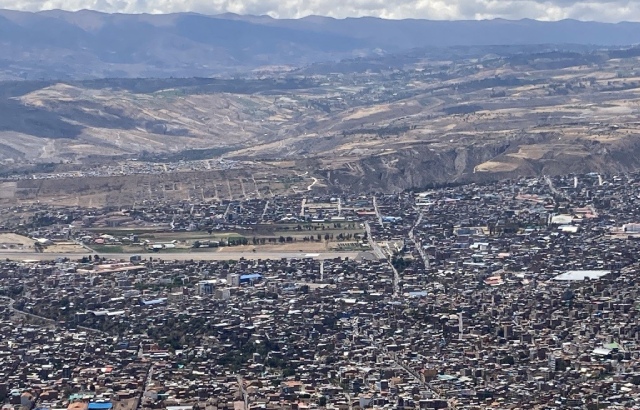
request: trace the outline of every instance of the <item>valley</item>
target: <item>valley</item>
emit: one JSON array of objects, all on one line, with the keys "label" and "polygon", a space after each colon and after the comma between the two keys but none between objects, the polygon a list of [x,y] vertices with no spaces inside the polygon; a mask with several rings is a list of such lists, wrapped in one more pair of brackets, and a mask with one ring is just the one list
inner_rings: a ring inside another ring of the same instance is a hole
[{"label": "valley", "polygon": [[426,52],[401,53],[394,59],[379,56],[357,61],[367,67],[364,71],[344,74],[342,67],[353,65],[353,60],[231,80],[207,79],[155,79],[0,83],[1,103],[12,110],[0,119],[1,170],[7,187],[0,199],[5,202],[40,200],[93,202],[97,206],[157,199],[157,182],[170,181],[169,197],[244,198],[291,193],[308,189],[321,191],[392,192],[441,184],[481,181],[522,176],[565,174],[574,172],[625,173],[639,168],[640,76],[638,69],[638,49],[593,49],[586,51],[553,51],[543,45],[525,54],[507,47],[452,52],[436,56]]}]

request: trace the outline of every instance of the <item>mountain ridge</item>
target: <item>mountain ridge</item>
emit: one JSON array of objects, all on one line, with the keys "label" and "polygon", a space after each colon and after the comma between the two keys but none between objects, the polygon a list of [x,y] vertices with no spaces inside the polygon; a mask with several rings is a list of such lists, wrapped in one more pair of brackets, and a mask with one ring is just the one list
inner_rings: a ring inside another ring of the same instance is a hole
[{"label": "mountain ridge", "polygon": [[567,20],[548,22],[525,19],[461,20],[455,21],[414,19],[392,20],[370,17],[336,19],[331,17],[309,16],[299,19],[276,19],[269,16],[248,16],[233,14],[207,15],[195,13],[151,14],[112,14],[88,10],[73,12],[58,10],[28,12],[0,9],[0,53],[11,57],[0,60],[0,79],[82,79],[116,77],[175,77],[208,76],[249,72],[257,68],[276,66],[300,67],[319,62],[336,61],[385,53],[389,54],[427,47],[551,44],[567,44],[609,46],[622,46],[640,43],[640,22],[604,23]]}]

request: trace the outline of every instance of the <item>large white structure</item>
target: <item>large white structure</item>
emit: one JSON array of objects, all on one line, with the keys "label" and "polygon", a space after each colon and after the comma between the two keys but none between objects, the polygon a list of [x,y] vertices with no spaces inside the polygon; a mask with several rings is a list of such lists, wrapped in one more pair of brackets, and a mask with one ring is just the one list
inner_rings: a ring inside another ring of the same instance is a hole
[{"label": "large white structure", "polygon": [[553,215],[550,220],[550,224],[555,225],[570,225],[573,221],[573,217],[570,215]]},{"label": "large white structure", "polygon": [[623,231],[626,233],[630,233],[635,234],[640,233],[640,223],[631,223],[623,225]]},{"label": "large white structure", "polygon": [[601,278],[605,276],[611,272],[608,270],[571,270],[573,271],[568,271],[557,276],[552,280],[561,281],[581,281],[589,279],[590,280],[596,280]]}]

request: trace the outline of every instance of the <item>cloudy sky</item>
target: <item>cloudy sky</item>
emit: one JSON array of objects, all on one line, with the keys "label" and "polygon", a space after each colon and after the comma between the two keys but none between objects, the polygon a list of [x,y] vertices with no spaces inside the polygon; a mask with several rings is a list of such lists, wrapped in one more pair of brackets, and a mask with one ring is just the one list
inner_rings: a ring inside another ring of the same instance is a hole
[{"label": "cloudy sky", "polygon": [[0,8],[25,10],[62,9],[72,10],[89,9],[112,12],[141,13],[139,12],[160,13],[191,11],[212,14],[227,12],[242,14],[270,15],[281,18],[295,18],[313,14],[342,18],[346,17],[371,16],[396,19],[409,18],[448,19],[483,19],[499,17],[511,19],[530,18],[545,20],[557,20],[567,18],[612,22],[625,21],[640,21],[640,0],[0,0]]}]

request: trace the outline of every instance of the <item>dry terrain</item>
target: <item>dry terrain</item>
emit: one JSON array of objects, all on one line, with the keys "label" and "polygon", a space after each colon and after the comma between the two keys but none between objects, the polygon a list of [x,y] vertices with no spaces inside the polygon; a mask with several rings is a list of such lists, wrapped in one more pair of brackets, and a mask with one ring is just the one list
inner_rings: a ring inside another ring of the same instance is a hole
[{"label": "dry terrain", "polygon": [[20,235],[12,233],[0,233],[0,250],[23,251],[27,251],[34,252],[34,241],[30,238]]},{"label": "dry terrain", "polygon": [[[40,87],[14,86],[6,103],[23,121],[5,119],[0,131],[0,143],[4,173],[11,178],[0,183],[0,203],[39,201],[53,204],[94,206],[132,204],[147,200],[198,200],[269,197],[277,194],[316,191],[395,191],[435,184],[528,175],[580,172],[623,172],[640,167],[640,79],[638,49],[614,50],[550,51],[542,48],[526,53],[498,49],[469,51],[474,55],[438,58],[418,53],[368,60],[369,70],[340,75],[344,62],[325,67],[319,75],[317,66],[254,81],[231,80],[219,91],[210,91],[206,85],[196,87],[181,80],[141,80],[137,83],[55,83]],[[20,179],[19,172],[36,173],[31,179]]]},{"label": "dry terrain", "polygon": [[44,253],[55,254],[66,254],[87,253],[88,251],[87,249],[73,242],[57,242],[50,246],[45,247],[43,251]]}]

